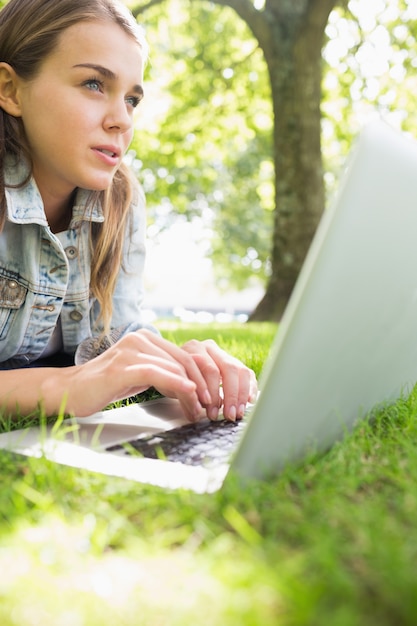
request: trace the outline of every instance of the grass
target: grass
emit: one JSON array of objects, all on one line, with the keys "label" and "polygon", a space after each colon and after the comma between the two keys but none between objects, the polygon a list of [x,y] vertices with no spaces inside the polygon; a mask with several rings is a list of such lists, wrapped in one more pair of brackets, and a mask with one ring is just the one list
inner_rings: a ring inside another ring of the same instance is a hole
[{"label": "grass", "polygon": [[[326,454],[317,456],[269,481],[251,484],[244,490],[233,480],[217,494],[202,496],[187,492],[170,493],[156,488],[55,465],[43,459],[29,459],[0,452],[0,623],[4,626],[126,626],[215,626],[274,626],[281,625],[386,626],[417,623],[417,582],[415,574],[417,555],[417,389],[391,407],[379,410],[371,421],[365,421]],[[211,326],[207,333],[258,371],[274,333],[273,325],[248,325],[240,327]],[[199,327],[166,328],[164,333],[179,342],[207,332]]]}]

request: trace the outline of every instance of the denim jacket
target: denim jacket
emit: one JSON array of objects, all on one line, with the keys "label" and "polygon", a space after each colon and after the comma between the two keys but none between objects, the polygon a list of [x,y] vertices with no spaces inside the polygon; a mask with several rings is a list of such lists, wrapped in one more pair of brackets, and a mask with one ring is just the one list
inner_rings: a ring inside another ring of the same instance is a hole
[{"label": "denim jacket", "polygon": [[[104,222],[101,204],[88,203],[90,192],[82,189],[77,190],[70,224],[67,231],[57,234],[51,232],[44,211],[42,200],[34,179],[30,179],[26,185],[20,188],[6,187],[7,213],[4,229],[0,234],[0,370],[26,366],[39,358],[47,344],[61,315],[63,351],[73,355],[78,345],[98,331],[95,324],[99,311],[97,302],[92,299],[90,293],[90,222]],[[113,298],[112,328],[140,322],[140,308],[143,295],[142,280],[144,265],[145,212],[143,197],[139,197],[132,207],[130,224],[128,223],[122,263]],[[6,185],[13,185],[24,180],[27,166],[8,162],[4,170]]]}]

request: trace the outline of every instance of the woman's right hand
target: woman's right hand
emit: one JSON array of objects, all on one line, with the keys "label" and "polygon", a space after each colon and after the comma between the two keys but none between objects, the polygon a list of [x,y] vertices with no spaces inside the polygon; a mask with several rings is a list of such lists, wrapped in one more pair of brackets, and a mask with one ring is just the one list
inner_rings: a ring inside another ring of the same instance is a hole
[{"label": "woman's right hand", "polygon": [[186,417],[191,421],[197,420],[203,410],[202,405],[211,405],[211,398],[206,381],[195,361],[186,351],[147,329],[143,329],[123,336],[119,341],[97,357],[85,363],[60,370],[50,368],[44,387],[43,400],[47,413],[49,405],[54,413],[61,404],[64,393],[66,397],[65,411],[80,417],[89,415],[104,408],[111,403],[140,393],[152,386],[164,395],[178,399]]}]

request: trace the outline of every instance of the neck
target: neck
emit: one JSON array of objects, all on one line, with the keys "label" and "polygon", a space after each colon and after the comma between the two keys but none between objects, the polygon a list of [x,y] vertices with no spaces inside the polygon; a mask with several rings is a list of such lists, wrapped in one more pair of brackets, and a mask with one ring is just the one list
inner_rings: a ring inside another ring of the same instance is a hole
[{"label": "neck", "polygon": [[72,211],[70,208],[65,215],[60,215],[56,217],[50,217],[46,212],[48,223],[52,232],[55,233],[61,232],[67,230],[71,220],[72,215]]},{"label": "neck", "polygon": [[38,184],[39,191],[43,201],[45,214],[50,228],[53,233],[61,232],[67,229],[70,223],[72,216],[72,210],[76,191],[75,188],[72,192],[65,196],[57,196],[52,193]]},{"label": "neck", "polygon": [[54,205],[44,205],[45,213],[51,230],[54,234],[68,229],[72,216],[73,197],[71,196],[65,203],[61,203]]}]

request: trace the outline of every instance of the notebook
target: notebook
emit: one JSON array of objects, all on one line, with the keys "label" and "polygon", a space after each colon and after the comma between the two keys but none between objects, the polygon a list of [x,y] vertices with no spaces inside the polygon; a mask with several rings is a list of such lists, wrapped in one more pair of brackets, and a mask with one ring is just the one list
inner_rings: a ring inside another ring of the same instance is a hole
[{"label": "notebook", "polygon": [[[194,465],[166,460],[160,433],[185,424],[177,401],[165,398],[97,413],[87,418],[66,420],[60,427],[35,427],[0,435],[0,446],[27,455],[45,455],[56,462],[172,489],[185,488],[200,492],[210,492],[219,489],[232,473],[240,480],[263,479],[277,475],[287,464],[300,463],[311,452],[324,452],[378,405],[389,403],[411,390],[417,380],[417,143],[409,137],[394,130],[380,120],[365,127],[351,153],[334,202],[324,213],[286,309],[260,379],[260,394],[254,406],[249,409],[237,446],[230,459],[220,459],[218,465]],[[129,443],[145,435],[150,434],[160,447],[155,458],[142,458]]]}]

